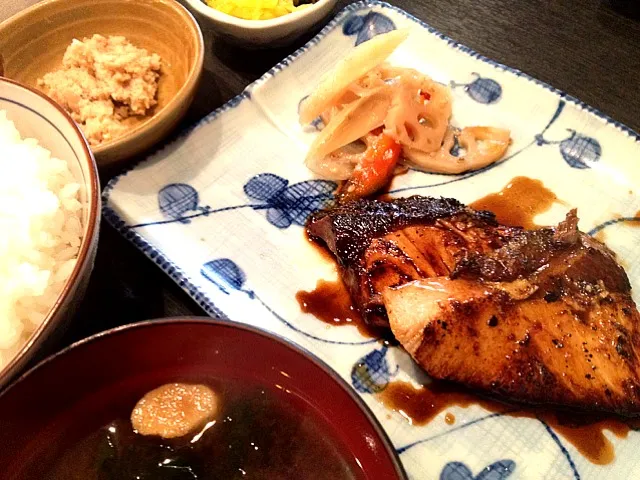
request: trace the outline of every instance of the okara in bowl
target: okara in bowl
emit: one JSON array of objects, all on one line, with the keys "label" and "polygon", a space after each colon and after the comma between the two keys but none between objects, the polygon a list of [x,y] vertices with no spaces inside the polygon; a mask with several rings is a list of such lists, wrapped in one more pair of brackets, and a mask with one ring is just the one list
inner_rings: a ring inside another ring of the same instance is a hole
[{"label": "okara in bowl", "polygon": [[[406,478],[394,448],[371,412],[353,389],[320,360],[280,338],[254,328],[235,323],[208,319],[185,319],[144,322],[115,329],[80,342],[44,362],[21,378],[0,397],[0,444],[2,448],[0,467],[4,479],[32,478],[47,478],[47,464],[59,458],[60,450],[113,421],[114,412],[129,412],[144,394],[160,385],[175,382],[207,382],[214,379],[254,384],[258,382],[265,390],[278,391],[282,402],[305,406],[306,418],[323,424],[318,431],[337,440],[344,447],[343,454],[354,459],[356,479],[389,480]],[[242,410],[244,415],[250,417],[252,410]]]},{"label": "okara in bowl", "polygon": [[100,212],[99,182],[95,161],[83,136],[74,121],[56,104],[39,92],[0,77],[0,110],[6,110],[9,118],[16,126],[23,138],[34,138],[55,157],[66,160],[72,172],[81,185],[80,198],[84,208],[82,214],[82,227],[83,235],[76,265],[65,287],[42,324],[37,329],[4,368],[0,367],[0,390],[41,349],[45,351],[56,339],[71,318],[77,305],[84,294],[93,266],[97,247]]},{"label": "okara in bowl", "polygon": [[81,39],[95,34],[124,36],[135,45],[161,56],[163,63],[159,82],[158,103],[152,113],[139,120],[126,135],[92,148],[97,162],[101,166],[132,157],[162,140],[184,115],[192,100],[203,68],[204,48],[202,34],[197,23],[189,12],[174,0],[45,0],[19,13],[0,24],[0,54],[4,59],[5,76],[33,87],[43,75],[60,67],[64,52],[74,38]]},{"label": "okara in bowl", "polygon": [[283,16],[267,20],[248,20],[234,17],[210,7],[201,0],[185,0],[189,7],[196,15],[203,28],[207,28],[230,42],[242,47],[255,48],[281,47],[291,43],[304,34],[309,32],[328,15],[335,5],[337,0],[319,0],[315,3],[305,8]]}]

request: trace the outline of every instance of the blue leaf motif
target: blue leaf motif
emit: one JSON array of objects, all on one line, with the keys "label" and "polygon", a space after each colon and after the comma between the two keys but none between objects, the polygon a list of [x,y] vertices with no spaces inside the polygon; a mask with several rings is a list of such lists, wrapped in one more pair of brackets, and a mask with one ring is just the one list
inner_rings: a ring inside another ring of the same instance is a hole
[{"label": "blue leaf motif", "polygon": [[270,208],[267,212],[267,220],[273,225],[281,229],[288,228],[292,223],[292,221],[288,214],[286,210],[283,210],[279,208]]},{"label": "blue leaf motif", "polygon": [[473,475],[470,469],[464,464],[460,462],[449,462],[444,468],[440,476],[440,480],[473,480]]},{"label": "blue leaf motif", "polygon": [[572,167],[578,169],[588,169],[592,163],[596,162],[600,159],[602,152],[601,146],[596,139],[579,134],[574,131],[570,137],[560,142],[560,151],[565,161]]},{"label": "blue leaf motif", "polygon": [[333,193],[337,186],[334,182],[323,180],[311,180],[289,185],[287,180],[274,174],[267,173],[258,175],[248,181],[244,189],[248,196],[264,203],[260,205],[251,205],[256,210],[267,210],[266,216],[268,221],[278,228],[285,229],[293,224],[303,226],[311,213],[326,207],[333,202]]},{"label": "blue leaf motif", "polygon": [[396,375],[399,368],[397,365],[396,370],[393,374],[390,371],[388,362],[386,358],[388,347],[384,346],[379,350],[374,350],[363,357],[352,367],[351,378],[352,384],[356,390],[362,393],[368,393],[372,394],[381,392],[386,388],[392,377]]},{"label": "blue leaf motif", "polygon": [[487,104],[491,104],[496,102],[501,98],[502,92],[502,87],[498,82],[492,79],[478,76],[478,78],[467,86],[466,91],[471,98],[480,103]]},{"label": "blue leaf motif", "polygon": [[355,15],[348,18],[343,25],[343,33],[348,36],[356,35],[356,46],[367,41],[376,36],[396,29],[396,26],[390,18],[378,12],[369,12],[364,17]]},{"label": "blue leaf motif", "polygon": [[446,465],[440,475],[440,480],[502,480],[506,479],[512,474],[515,469],[516,465],[514,461],[506,459],[498,461],[488,466],[484,469],[475,477],[470,469],[462,462],[451,462]]},{"label": "blue leaf motif", "polygon": [[181,218],[187,213],[199,209],[199,196],[197,191],[190,185],[181,183],[172,183],[162,188],[158,194],[158,202],[161,213],[167,217],[180,221],[187,224],[190,220]]},{"label": "blue leaf motif", "polygon": [[459,83],[451,81],[451,87],[453,88],[462,86],[470,98],[479,103],[486,104],[492,104],[497,102],[502,96],[502,87],[498,82],[490,78],[482,77],[477,73],[473,71],[472,75],[476,77],[475,80],[469,83]]},{"label": "blue leaf motif", "polygon": [[363,17],[355,14],[346,19],[342,29],[345,36],[349,36],[356,35],[363,28],[364,22]]},{"label": "blue leaf motif", "polygon": [[244,191],[247,196],[253,199],[261,201],[267,201],[281,194],[285,189],[288,184],[287,180],[274,174],[266,173],[257,175],[250,179],[244,186]]},{"label": "blue leaf motif", "polygon": [[316,129],[318,131],[322,131],[325,127],[324,121],[323,120],[321,116],[318,116],[317,118],[312,121],[310,125]]},{"label": "blue leaf motif", "polygon": [[457,135],[454,135],[454,143],[449,153],[453,156],[455,157],[459,157],[460,156],[460,152],[461,146],[459,142],[458,137]]},{"label": "blue leaf motif", "polygon": [[313,180],[297,183],[292,185],[284,191],[278,204],[286,211],[292,222],[298,225],[303,226],[310,214],[318,210],[327,206],[332,200],[332,195],[337,186],[334,182],[322,180]]},{"label": "blue leaf motif", "polygon": [[245,274],[235,262],[227,258],[223,258],[210,261],[204,264],[201,270],[202,275],[217,286],[224,293],[229,294],[229,289],[237,290],[241,290],[244,285],[246,278]]}]

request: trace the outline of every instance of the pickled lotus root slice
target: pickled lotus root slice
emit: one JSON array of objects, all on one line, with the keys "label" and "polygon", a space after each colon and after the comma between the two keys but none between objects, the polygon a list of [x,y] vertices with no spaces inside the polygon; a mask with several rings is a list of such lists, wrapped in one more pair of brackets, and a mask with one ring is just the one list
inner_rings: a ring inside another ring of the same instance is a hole
[{"label": "pickled lotus root slice", "polygon": [[181,437],[191,433],[195,433],[209,421],[215,417],[219,409],[219,400],[215,392],[205,385],[177,383],[171,383],[159,387],[149,392],[140,399],[132,411],[131,418],[132,425],[136,433],[147,436],[159,436],[166,439]]}]

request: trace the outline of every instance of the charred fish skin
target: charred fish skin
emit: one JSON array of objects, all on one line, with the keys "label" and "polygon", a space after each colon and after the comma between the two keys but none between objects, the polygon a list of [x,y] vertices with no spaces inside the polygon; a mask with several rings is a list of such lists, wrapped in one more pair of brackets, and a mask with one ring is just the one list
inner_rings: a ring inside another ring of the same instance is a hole
[{"label": "charred fish skin", "polygon": [[493,214],[489,212],[471,210],[455,199],[412,196],[391,201],[369,200],[359,200],[340,205],[332,209],[318,212],[311,216],[307,224],[309,237],[323,241],[336,257],[344,282],[349,291],[355,306],[365,320],[372,325],[388,327],[388,321],[381,294],[385,288],[397,286],[417,279],[449,274],[455,265],[456,259],[468,250],[485,251],[499,247],[512,235],[511,228],[498,225]]},{"label": "charred fish skin", "polygon": [[[465,206],[454,199],[413,196],[399,199],[392,202],[376,200],[357,200],[343,204],[331,209],[317,212],[310,217],[307,223],[307,230],[310,236],[324,241],[342,265],[348,266],[359,259],[363,252],[374,238],[383,236],[387,233],[414,224],[432,224],[439,218],[450,217],[464,210]],[[493,219],[492,215],[487,213],[487,219]]]},{"label": "charred fish skin", "polygon": [[395,337],[432,378],[458,382],[492,395],[522,403],[555,405],[634,416],[640,416],[640,316],[631,295],[629,279],[611,251],[604,244],[578,231],[576,211],[571,211],[557,227],[530,230],[499,225],[491,213],[473,211],[455,200],[414,197],[388,202],[361,200],[313,215],[307,226],[309,235],[325,242],[336,258],[355,305],[370,323],[390,326]]}]

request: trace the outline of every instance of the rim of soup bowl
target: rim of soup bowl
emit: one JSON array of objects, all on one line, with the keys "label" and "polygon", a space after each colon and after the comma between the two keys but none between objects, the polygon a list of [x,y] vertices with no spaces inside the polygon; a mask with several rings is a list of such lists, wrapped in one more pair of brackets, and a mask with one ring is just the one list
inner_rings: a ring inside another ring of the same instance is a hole
[{"label": "rim of soup bowl", "polygon": [[147,320],[123,325],[100,332],[75,342],[43,360],[13,381],[6,390],[0,393],[0,401],[4,397],[10,395],[14,387],[28,380],[31,375],[42,367],[54,362],[59,357],[66,355],[71,351],[90,344],[98,342],[107,337],[113,337],[130,331],[156,327],[165,325],[182,326],[194,325],[231,328],[244,331],[267,339],[301,356],[319,368],[331,378],[351,399],[362,413],[380,440],[392,463],[398,480],[407,480],[408,476],[391,440],[370,408],[351,386],[335,371],[328,364],[304,347],[278,334],[266,331],[254,326],[215,317],[183,316]]}]

